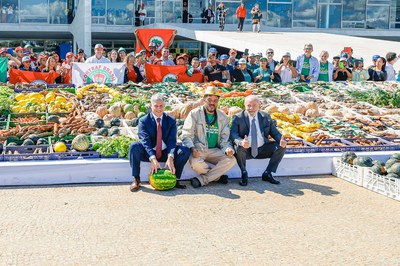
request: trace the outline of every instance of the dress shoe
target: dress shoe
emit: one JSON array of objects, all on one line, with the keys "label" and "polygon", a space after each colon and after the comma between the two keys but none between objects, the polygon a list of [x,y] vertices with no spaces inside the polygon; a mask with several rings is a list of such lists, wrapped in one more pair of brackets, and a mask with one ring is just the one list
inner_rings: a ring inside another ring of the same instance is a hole
[{"label": "dress shoe", "polygon": [[217,182],[223,184],[228,184],[228,176],[226,175],[222,175]]},{"label": "dress shoe", "polygon": [[177,179],[176,183],[175,188],[184,189],[186,189],[186,185],[181,184]]},{"label": "dress shoe", "polygon": [[130,191],[133,192],[137,191],[139,189],[140,185],[140,178],[136,178],[135,176],[134,180],[130,186]]},{"label": "dress shoe", "polygon": [[242,186],[247,186],[248,182],[248,176],[247,172],[242,172],[241,181],[239,181],[239,185]]},{"label": "dress shoe", "polygon": [[275,179],[274,178],[271,173],[267,172],[264,172],[262,176],[262,180],[268,182],[272,184],[280,184],[280,181],[279,181]]},{"label": "dress shoe", "polygon": [[195,177],[191,179],[191,185],[194,187],[192,188],[197,188],[201,187],[201,184],[198,178]]}]

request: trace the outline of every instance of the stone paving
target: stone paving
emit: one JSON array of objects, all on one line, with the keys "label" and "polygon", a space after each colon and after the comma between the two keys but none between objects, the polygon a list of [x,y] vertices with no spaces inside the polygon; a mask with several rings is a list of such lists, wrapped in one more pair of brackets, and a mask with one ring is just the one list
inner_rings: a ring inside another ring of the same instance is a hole
[{"label": "stone paving", "polygon": [[247,188],[240,187],[234,179],[228,185],[216,184],[198,189],[175,190],[164,192],[154,191],[147,183],[138,193],[130,193],[128,184],[102,184],[35,187],[0,187],[0,265],[400,265],[400,202],[391,199],[331,176],[278,178],[283,184],[276,186],[252,178]]}]

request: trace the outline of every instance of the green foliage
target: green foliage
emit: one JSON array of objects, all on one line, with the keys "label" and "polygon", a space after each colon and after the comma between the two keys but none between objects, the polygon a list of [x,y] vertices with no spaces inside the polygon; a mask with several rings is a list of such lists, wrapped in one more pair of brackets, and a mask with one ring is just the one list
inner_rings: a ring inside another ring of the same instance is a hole
[{"label": "green foliage", "polygon": [[130,104],[134,106],[137,104],[139,108],[140,112],[144,112],[147,113],[147,109],[146,105],[150,103],[150,100],[145,98],[135,98],[128,96],[124,95],[120,95],[122,96],[114,97],[107,105],[107,107],[109,107],[113,105],[114,103],[119,102],[123,102],[127,104]]},{"label": "green foliage", "polygon": [[15,101],[14,96],[15,94],[13,90],[6,86],[0,86],[0,115],[9,115],[7,114],[11,113],[11,107],[14,103]]},{"label": "green foliage", "polygon": [[139,141],[126,136],[118,136],[120,137],[110,138],[106,139],[94,144],[92,148],[96,151],[102,155],[109,156],[113,155],[114,153],[118,153],[119,157],[124,158],[128,158],[129,151],[131,143],[133,142],[137,142]]},{"label": "green foliage", "polygon": [[374,105],[379,106],[385,106],[400,107],[400,90],[390,91],[384,90],[379,88],[375,88],[370,90],[364,91],[348,91],[349,96],[350,95],[357,100],[367,102]]},{"label": "green foliage", "polygon": [[227,98],[220,98],[219,101],[219,107],[223,106],[232,107],[236,106],[241,108],[245,110],[244,103],[245,98],[243,97],[229,97]]}]

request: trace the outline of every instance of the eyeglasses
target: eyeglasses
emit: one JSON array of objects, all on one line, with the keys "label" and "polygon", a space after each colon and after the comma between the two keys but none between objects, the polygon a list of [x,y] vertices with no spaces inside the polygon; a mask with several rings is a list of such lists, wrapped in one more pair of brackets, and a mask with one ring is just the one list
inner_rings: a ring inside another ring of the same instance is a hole
[{"label": "eyeglasses", "polygon": [[304,50],[313,50],[313,48],[304,48]]},{"label": "eyeglasses", "polygon": [[267,52],[267,54],[274,54],[274,52]]}]

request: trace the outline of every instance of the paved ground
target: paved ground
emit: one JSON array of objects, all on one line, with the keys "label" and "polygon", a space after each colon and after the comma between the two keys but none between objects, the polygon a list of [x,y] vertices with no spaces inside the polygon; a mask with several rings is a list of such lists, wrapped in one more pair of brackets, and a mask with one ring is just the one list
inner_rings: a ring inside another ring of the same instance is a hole
[{"label": "paved ground", "polygon": [[130,193],[127,184],[84,185],[17,188],[13,187],[0,189],[0,265],[400,265],[400,202],[393,200],[333,177],[312,177],[280,178],[282,185],[273,186],[258,179],[252,179],[249,186],[244,189],[233,179],[228,186],[217,184],[205,188],[156,192],[147,185],[140,192]]}]

